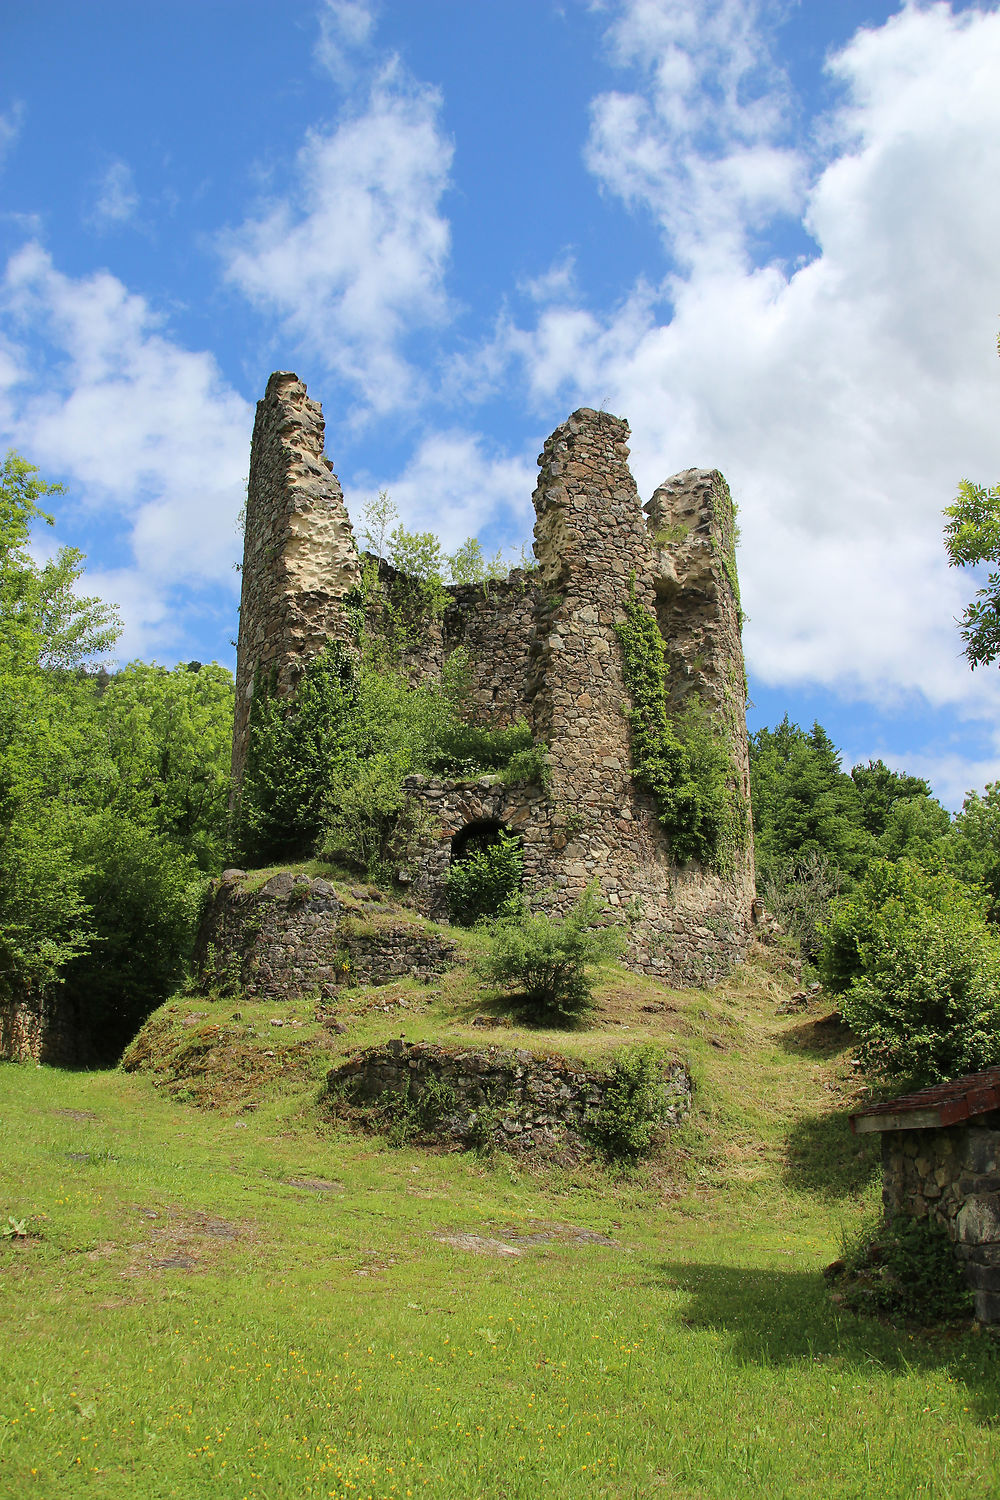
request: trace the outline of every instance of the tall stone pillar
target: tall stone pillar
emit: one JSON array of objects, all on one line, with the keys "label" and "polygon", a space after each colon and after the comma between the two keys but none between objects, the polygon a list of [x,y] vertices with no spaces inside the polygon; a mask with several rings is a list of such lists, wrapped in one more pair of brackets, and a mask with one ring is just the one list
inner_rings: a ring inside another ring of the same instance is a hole
[{"label": "tall stone pillar", "polygon": [[306,662],[332,638],[343,637],[346,627],[342,600],[359,579],[358,557],[340,485],[324,449],[324,421],[319,403],[308,399],[305,385],[293,372],[272,373],[263,399],[258,403],[253,435],[247,501],[237,664],[233,762],[234,785],[239,786],[246,754],[249,713],[257,668],[274,672],[278,694],[292,693]]},{"label": "tall stone pillar", "polygon": [[622,649],[615,630],[631,594],[653,609],[653,551],[637,490],[628,466],[628,423],[610,414],[584,408],[576,412],[545,442],[536,492],[535,553],[539,563],[541,596],[534,667],[533,729],[549,748],[552,803],[572,831],[558,883],[571,899],[595,876],[609,895],[628,888],[622,864],[631,858],[635,818]]}]

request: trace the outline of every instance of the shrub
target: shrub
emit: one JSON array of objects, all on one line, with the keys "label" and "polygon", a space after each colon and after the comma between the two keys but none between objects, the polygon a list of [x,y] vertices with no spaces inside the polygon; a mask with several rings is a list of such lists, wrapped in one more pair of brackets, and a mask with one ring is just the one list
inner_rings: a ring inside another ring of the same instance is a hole
[{"label": "shrub", "polygon": [[662,1072],[663,1053],[653,1045],[646,1045],[621,1053],[609,1071],[601,1105],[587,1112],[586,1125],[588,1133],[609,1158],[628,1161],[636,1159],[648,1151],[657,1132],[664,1123],[673,1094]]},{"label": "shrub", "polygon": [[822,929],[829,920],[832,904],[841,891],[845,880],[843,872],[820,850],[812,848],[796,856],[773,862],[759,884],[760,895],[766,907],[788,933],[798,941],[803,955],[812,961],[817,958],[823,943]]},{"label": "shrub", "polygon": [[588,886],[562,920],[522,907],[518,913],[496,921],[488,954],[476,964],[476,972],[488,982],[521,998],[525,1007],[536,1019],[576,1020],[592,1006],[593,965],[619,954],[625,937],[621,927],[603,925],[604,903],[595,882]]},{"label": "shrub", "polygon": [[842,993],[841,1014],[860,1038],[859,1059],[868,1073],[888,1079],[904,1079],[917,1085],[933,1083],[984,1068],[1000,1060],[1000,941],[984,920],[982,895],[944,872],[931,873],[905,861],[894,864],[876,860],[855,892],[836,903],[825,936],[821,967],[827,986]]},{"label": "shrub", "polygon": [[929,1322],[970,1315],[974,1301],[946,1230],[934,1221],[899,1215],[889,1223],[867,1220],[854,1235],[842,1243],[844,1287],[841,1294],[844,1304],[857,1312],[879,1313]]},{"label": "shrub", "polygon": [[481,919],[498,917],[507,910],[520,891],[523,875],[523,850],[519,840],[501,830],[493,841],[468,853],[451,864],[446,879],[446,892],[451,920],[460,926],[471,926]]}]

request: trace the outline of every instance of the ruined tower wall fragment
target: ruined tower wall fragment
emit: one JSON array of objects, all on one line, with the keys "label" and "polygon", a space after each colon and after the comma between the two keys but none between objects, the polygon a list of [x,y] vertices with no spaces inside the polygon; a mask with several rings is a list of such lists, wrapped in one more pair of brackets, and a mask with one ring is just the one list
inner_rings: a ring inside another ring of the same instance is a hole
[{"label": "ruined tower wall fragment", "polygon": [[250,704],[257,670],[275,671],[277,691],[284,696],[293,691],[306,661],[320,651],[328,639],[346,639],[348,629],[342,601],[359,577],[358,557],[339,482],[324,451],[324,422],[320,405],[308,397],[304,383],[292,372],[276,372],[269,379],[264,398],[258,403],[253,436],[247,500],[238,649],[233,764],[234,781],[239,783],[245,758]]}]

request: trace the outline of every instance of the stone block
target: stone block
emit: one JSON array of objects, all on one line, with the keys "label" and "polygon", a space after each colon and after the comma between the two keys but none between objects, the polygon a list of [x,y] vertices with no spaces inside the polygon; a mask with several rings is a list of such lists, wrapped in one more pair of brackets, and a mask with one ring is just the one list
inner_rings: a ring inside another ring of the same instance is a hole
[{"label": "stone block", "polygon": [[956,1230],[959,1241],[966,1244],[978,1244],[1000,1241],[1000,1193],[971,1197],[966,1200],[956,1218]]}]

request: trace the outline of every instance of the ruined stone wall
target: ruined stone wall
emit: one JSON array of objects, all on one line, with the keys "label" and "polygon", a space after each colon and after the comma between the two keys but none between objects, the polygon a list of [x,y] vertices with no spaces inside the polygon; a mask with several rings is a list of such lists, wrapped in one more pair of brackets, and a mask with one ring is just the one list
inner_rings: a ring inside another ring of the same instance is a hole
[{"label": "ruined stone wall", "polygon": [[516,569],[504,580],[472,585],[446,585],[443,591],[445,603],[440,615],[414,608],[413,601],[420,596],[412,582],[385,561],[365,553],[363,562],[376,565],[380,592],[367,601],[365,624],[369,633],[376,636],[385,631],[385,606],[402,616],[407,633],[402,662],[415,682],[440,682],[445,662],[460,648],[467,666],[468,695],[465,711],[469,720],[503,727],[527,716],[529,710],[528,681],[539,585],[533,570]]},{"label": "ruined stone wall", "polygon": [[456,944],[389,908],[379,892],[361,887],[348,905],[328,881],[283,871],[275,875],[258,892],[246,892],[239,873],[228,872],[212,891],[199,931],[193,962],[200,987],[262,1000],[289,1000],[314,994],[331,995],[341,984],[379,985],[404,976],[427,981],[456,962]]},{"label": "ruined stone wall", "polygon": [[[419,855],[414,897],[421,910],[442,916],[451,836],[466,822],[489,816],[518,830],[525,841],[526,889],[556,912],[565,909],[591,880],[598,880],[612,908],[628,909],[631,923],[626,962],[676,983],[705,982],[729,970],[746,950],[754,889],[747,799],[747,844],[726,874],[675,860],[652,797],[634,784],[621,642],[615,630],[633,597],[655,615],[668,643],[670,707],[676,712],[698,699],[732,740],[736,783],[749,795],[743,663],[733,549],[736,531],[727,487],[716,471],[688,470],[661,484],[644,512],[628,464],[628,424],[608,413],[581,408],[556,430],[544,446],[535,496],[537,569],[497,585],[449,587],[443,614],[415,622],[405,656],[414,681],[439,681],[445,662],[460,645],[468,655],[471,718],[500,725],[527,716],[535,738],[548,746],[547,787],[497,791],[467,784],[424,783],[409,790],[437,817]],[[238,672],[234,768],[240,772],[254,667],[274,663],[280,692],[292,691],[304,663],[330,637],[350,637],[345,597],[361,575],[338,485],[322,453],[322,415],[295,376],[273,375],[258,413],[252,462]],[[381,562],[378,579],[390,600],[414,585]],[[369,602],[369,629],[379,630],[378,595]]]},{"label": "ruined stone wall", "polygon": [[238,647],[233,762],[234,780],[238,786],[244,764],[250,703],[256,670],[275,671],[278,692],[283,696],[293,691],[306,661],[320,651],[327,640],[348,634],[342,601],[358,579],[358,558],[340,485],[324,452],[324,422],[320,405],[308,398],[304,383],[288,371],[271,375],[263,400],[258,403],[253,437],[247,500]]},{"label": "ruined stone wall", "polygon": [[57,988],[45,995],[18,999],[10,997],[0,998],[0,1061],[43,1064],[61,1067],[87,1066],[95,1061],[95,1054],[84,1023],[75,1006]]},{"label": "ruined stone wall", "polygon": [[975,1296],[976,1317],[986,1323],[1000,1323],[1000,1115],[994,1113],[975,1126],[956,1125],[949,1128],[887,1131],[882,1134],[883,1202],[887,1219],[900,1215],[931,1220],[946,1227]]},{"label": "ruined stone wall", "polygon": [[[539,1057],[527,1050],[446,1048],[436,1044],[397,1041],[364,1050],[329,1073],[326,1092],[331,1105],[374,1106],[383,1116],[393,1100],[409,1109],[427,1132],[454,1146],[493,1145],[514,1153],[525,1152],[536,1158],[555,1157],[565,1162],[594,1147],[587,1117],[602,1106],[610,1077],[560,1056]],[[675,1060],[663,1063],[662,1076],[667,1088],[659,1123],[663,1131],[677,1125],[689,1112],[694,1085],[685,1064]],[[430,1085],[435,1109],[421,1115],[421,1100]],[[448,1091],[442,1106],[441,1085]]]}]

